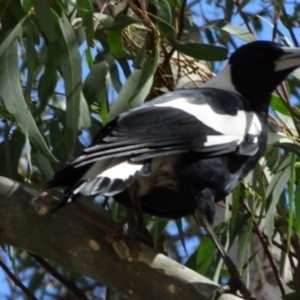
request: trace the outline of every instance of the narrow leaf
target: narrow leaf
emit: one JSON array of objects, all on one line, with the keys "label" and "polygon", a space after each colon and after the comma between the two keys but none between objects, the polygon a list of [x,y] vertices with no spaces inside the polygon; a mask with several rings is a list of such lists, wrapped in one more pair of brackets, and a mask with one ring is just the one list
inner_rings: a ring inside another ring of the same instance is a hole
[{"label": "narrow leaf", "polygon": [[27,136],[36,148],[37,150],[50,159],[55,160],[54,156],[50,152],[40,132],[24,99],[20,81],[19,67],[18,46],[17,40],[22,31],[22,20],[11,32],[2,43],[0,46],[0,63],[1,67],[0,72],[0,88],[5,107],[15,117],[16,123],[25,136]]},{"label": "narrow leaf", "polygon": [[154,57],[147,57],[142,65],[141,69],[136,69],[130,76],[122,88],[117,99],[111,107],[108,119],[111,120],[117,116],[121,113],[127,111],[132,108],[139,106],[143,102],[145,98],[148,94],[151,88],[153,81],[153,76],[157,66],[158,62],[158,51],[156,51]]},{"label": "narrow leaf", "polygon": [[270,185],[269,185],[266,193],[267,197],[266,223],[266,234],[271,241],[274,231],[274,221],[276,209],[276,206],[281,195],[288,181],[290,176],[291,160],[291,155],[288,155],[282,163],[279,169],[272,179]]},{"label": "narrow leaf", "polygon": [[132,56],[126,52],[126,51],[123,45],[122,31],[120,30],[107,30],[107,41],[109,45],[109,48],[111,52],[116,58],[121,59],[132,59]]},{"label": "narrow leaf", "polygon": [[46,36],[50,41],[54,41],[57,37],[55,20],[56,20],[54,16],[53,18],[53,13],[49,4],[50,2],[46,0],[31,0],[33,5],[35,9],[36,14],[35,14],[40,24],[42,29]]},{"label": "narrow leaf", "polygon": [[[89,46],[91,46],[93,43],[94,35],[94,31],[93,12],[93,8],[90,0],[77,0],[78,10],[80,17],[81,15],[82,20],[85,30],[87,41]],[[39,0],[35,0],[37,1]]]},{"label": "narrow leaf", "polygon": [[132,24],[137,22],[137,20],[133,18],[126,15],[120,14],[118,14],[114,19],[110,19],[109,18],[110,22],[106,22],[103,26],[104,29],[114,30],[118,31]]},{"label": "narrow leaf", "polygon": [[[295,225],[296,233],[299,239],[300,239],[300,181],[299,179],[296,188],[294,199],[295,203]],[[299,168],[298,170],[298,175],[299,173]]]},{"label": "narrow leaf", "polygon": [[87,102],[82,92],[79,94],[81,95],[80,100],[80,113],[79,124],[79,128],[84,128],[86,129],[90,127],[91,126],[91,122],[90,113]]},{"label": "narrow leaf", "polygon": [[78,49],[78,45],[75,33],[68,19],[64,14],[60,20],[60,25],[62,36],[61,44],[60,63],[61,68],[63,75],[64,81],[67,100],[66,117],[66,143],[68,155],[69,160],[73,158],[74,149],[77,136],[78,132],[80,113],[81,89],[81,58]]},{"label": "narrow leaf", "polygon": [[190,56],[198,60],[215,61],[221,61],[227,59],[228,51],[229,50],[223,47],[222,47],[205,44],[195,43],[187,43],[183,44],[176,41],[172,41],[171,44],[177,51],[181,52],[186,55]]},{"label": "narrow leaf", "polygon": [[95,102],[101,103],[99,101],[100,97],[103,93],[103,90],[106,94],[106,79],[108,72],[108,66],[106,62],[104,61],[103,61],[95,63],[92,67],[91,70],[86,79],[84,83],[83,91],[88,103],[91,104]]},{"label": "narrow leaf", "polygon": [[272,94],[271,103],[271,108],[275,110],[275,111],[287,116],[291,116],[291,114],[286,105],[285,105],[280,97],[274,94]]},{"label": "narrow leaf", "polygon": [[233,35],[238,38],[247,42],[252,42],[256,40],[256,37],[251,33],[247,30],[239,26],[235,26],[228,23],[223,26],[220,28],[224,31]]}]

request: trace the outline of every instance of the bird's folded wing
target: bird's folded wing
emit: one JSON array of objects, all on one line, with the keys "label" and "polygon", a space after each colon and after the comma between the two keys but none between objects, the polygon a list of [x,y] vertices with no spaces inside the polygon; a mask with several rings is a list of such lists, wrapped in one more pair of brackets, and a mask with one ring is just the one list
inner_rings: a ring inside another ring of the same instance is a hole
[{"label": "bird's folded wing", "polygon": [[[190,152],[198,152],[202,154],[204,158],[223,154],[236,151],[242,142],[244,146],[242,155],[252,155],[256,150],[253,144],[257,143],[257,139],[251,143],[251,153],[247,153],[247,146],[245,146],[245,138],[249,131],[251,134],[251,118],[247,117],[246,113],[242,114],[238,114],[234,117],[207,110],[208,106],[191,104],[190,102],[183,103],[183,109],[172,106],[172,101],[170,101],[168,106],[145,106],[122,115],[118,118],[107,125],[96,137],[92,145],[84,151],[82,155],[72,162],[73,167],[80,167],[94,162],[100,160],[119,157],[127,157],[133,162],[137,162],[160,156]],[[232,122],[231,126],[228,122]]]}]

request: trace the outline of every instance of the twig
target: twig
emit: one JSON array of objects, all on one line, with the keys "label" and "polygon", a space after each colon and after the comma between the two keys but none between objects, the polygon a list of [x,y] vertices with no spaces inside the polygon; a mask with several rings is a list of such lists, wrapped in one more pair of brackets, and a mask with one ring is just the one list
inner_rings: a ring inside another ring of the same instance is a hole
[{"label": "twig", "polygon": [[88,299],[82,291],[73,283],[64,277],[43,258],[31,253],[28,254],[32,257],[45,269],[55,278],[65,286],[70,292],[76,296],[76,299],[84,300],[88,300]]},{"label": "twig", "polygon": [[289,32],[293,41],[294,45],[297,47],[299,47],[299,44],[295,35],[293,31],[291,22],[288,17],[287,13],[284,6],[282,6],[282,11],[285,19],[288,24],[289,24],[288,29]]},{"label": "twig", "polygon": [[240,3],[239,0],[237,0],[233,1],[233,2],[237,8],[240,14],[240,15],[245,23],[246,26],[249,32],[255,36],[255,35],[249,23],[248,17],[247,16],[240,7]]},{"label": "twig", "polygon": [[23,284],[9,269],[1,259],[0,260],[0,266],[8,276],[15,284],[15,285],[19,287],[27,297],[29,299],[34,300],[38,300],[31,292],[27,287],[23,285]]},{"label": "twig", "polygon": [[[184,16],[187,0],[183,0],[182,3],[181,9],[180,11],[179,24],[177,36],[176,35],[177,40],[180,40],[182,34],[184,29]],[[169,53],[165,56],[164,60],[161,65],[162,65],[162,68],[165,69],[168,63],[175,51],[175,50],[176,49],[172,48]]]},{"label": "twig", "polygon": [[177,36],[177,40],[180,40],[182,34],[184,29],[184,17],[185,11],[187,0],[183,0],[182,3],[181,9],[180,11],[179,26]]},{"label": "twig", "polygon": [[278,29],[277,30],[278,26],[278,21],[280,14],[280,7],[277,7],[276,3],[274,6],[274,16],[273,25],[274,23],[272,34],[272,41],[274,42],[276,38],[276,36]]},{"label": "twig", "polygon": [[[260,231],[258,227],[258,223],[254,220],[252,220],[253,228],[253,233],[254,231],[257,235],[263,247],[265,253],[268,258],[269,261],[275,277],[282,295],[282,298],[284,298],[285,294],[285,292],[281,278],[277,268],[273,257],[265,241],[263,236]],[[251,214],[251,210],[247,203],[243,200],[242,199],[242,204],[247,212],[250,214]]]}]

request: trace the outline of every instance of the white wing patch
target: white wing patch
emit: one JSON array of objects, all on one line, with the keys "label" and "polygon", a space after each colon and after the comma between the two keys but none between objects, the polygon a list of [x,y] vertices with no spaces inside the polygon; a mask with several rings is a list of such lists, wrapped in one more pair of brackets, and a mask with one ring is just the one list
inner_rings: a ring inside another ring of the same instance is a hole
[{"label": "white wing patch", "polygon": [[143,165],[139,164],[135,164],[129,163],[125,161],[125,162],[122,163],[112,167],[106,170],[102,173],[101,172],[101,177],[107,177],[111,179],[120,179],[126,181],[129,177],[134,176],[142,169]]},{"label": "white wing patch", "polygon": [[88,180],[100,177],[106,177],[112,180],[116,179],[127,180],[130,176],[134,176],[137,172],[141,170],[143,166],[142,164],[133,164],[123,160],[125,158],[113,158],[111,159],[101,160],[94,163],[92,167],[86,172],[82,178],[82,180]]},{"label": "white wing patch", "polygon": [[179,109],[195,117],[207,126],[220,133],[226,136],[237,137],[235,138],[241,141],[245,138],[247,134],[258,136],[262,130],[262,126],[260,121],[256,114],[252,112],[247,112],[242,110],[238,111],[236,115],[219,114],[214,111],[208,104],[197,104],[188,102],[185,98],[178,98],[178,99],[165,103],[157,104],[154,106],[163,107],[171,107]]},{"label": "white wing patch", "polygon": [[204,146],[208,146],[206,147],[217,145],[224,144],[228,143],[235,142],[238,144],[240,144],[242,140],[238,138],[235,136],[215,135],[217,136],[207,136],[207,140],[204,144]]},{"label": "white wing patch", "polygon": [[112,196],[125,190],[130,179],[137,175],[139,171],[143,168],[143,164],[133,164],[128,162],[123,159],[117,158],[111,158],[113,159],[95,162],[85,175],[80,179],[85,182],[79,187],[77,192],[79,192],[84,195],[92,195],[99,194],[107,196]]}]

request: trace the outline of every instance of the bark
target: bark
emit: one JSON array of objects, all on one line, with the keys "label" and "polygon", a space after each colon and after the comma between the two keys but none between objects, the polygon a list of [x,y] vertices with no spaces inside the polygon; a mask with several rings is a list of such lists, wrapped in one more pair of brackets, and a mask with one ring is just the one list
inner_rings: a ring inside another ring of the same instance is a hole
[{"label": "bark", "polygon": [[[122,230],[120,226],[96,213],[88,210],[78,204],[71,204],[54,214],[49,214],[49,207],[38,198],[38,192],[30,187],[0,176],[0,243],[6,243],[58,263],[71,270],[79,272],[96,280],[100,283],[120,292],[124,298],[150,300],[156,299],[171,300],[193,299],[202,300],[209,299],[213,291],[219,286],[215,283],[165,256],[156,252],[149,247],[140,243],[129,243],[126,237],[121,234]],[[241,298],[224,293],[218,300],[236,300]]]}]

